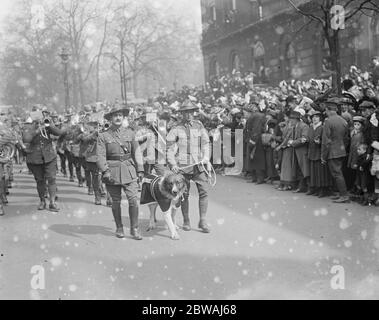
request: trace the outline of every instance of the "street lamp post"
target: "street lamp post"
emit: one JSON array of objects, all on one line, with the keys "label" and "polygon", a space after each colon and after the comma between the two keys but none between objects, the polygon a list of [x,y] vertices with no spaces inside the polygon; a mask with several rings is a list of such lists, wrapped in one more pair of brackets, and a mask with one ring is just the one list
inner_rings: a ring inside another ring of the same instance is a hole
[{"label": "street lamp post", "polygon": [[69,106],[70,105],[68,78],[68,65],[69,55],[67,52],[66,48],[62,48],[62,51],[60,55],[59,56],[61,57],[63,66],[64,66],[64,78],[65,96],[65,110],[67,114]]}]

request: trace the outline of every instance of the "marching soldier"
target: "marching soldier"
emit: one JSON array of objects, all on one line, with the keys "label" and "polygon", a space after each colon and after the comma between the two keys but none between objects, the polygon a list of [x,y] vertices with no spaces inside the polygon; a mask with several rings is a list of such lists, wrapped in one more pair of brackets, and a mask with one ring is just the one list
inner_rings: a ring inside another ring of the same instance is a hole
[{"label": "marching soldier", "polygon": [[143,161],[141,152],[138,143],[135,139],[134,133],[130,128],[122,127],[124,119],[129,113],[129,109],[124,109],[118,106],[114,106],[104,117],[111,122],[111,126],[108,131],[99,134],[97,146],[97,164],[103,176],[103,180],[112,199],[112,211],[116,225],[116,236],[119,238],[125,238],[124,234],[121,213],[121,190],[125,191],[129,204],[130,233],[134,240],[143,240],[139,232],[138,223],[139,208],[138,203],[138,187],[137,180],[143,178],[144,174]]},{"label": "marching soldier", "polygon": [[199,210],[200,220],[198,226],[204,233],[209,233],[210,229],[206,222],[206,217],[208,205],[207,177],[206,175],[205,166],[210,167],[209,157],[210,153],[209,148],[209,137],[203,125],[200,121],[194,120],[194,113],[199,109],[192,101],[188,100],[181,105],[179,111],[182,116],[177,125],[172,128],[167,137],[167,140],[169,145],[167,154],[168,162],[173,172],[176,173],[182,172],[187,181],[187,191],[184,196],[181,206],[184,221],[183,226],[183,230],[187,231],[191,230],[189,215],[189,193],[191,180],[195,182],[199,193]]},{"label": "marching soldier", "polygon": [[89,185],[88,190],[88,194],[91,195],[95,194],[95,205],[101,205],[101,201],[100,174],[99,169],[96,163],[97,161],[97,141],[99,132],[98,131],[98,127],[99,123],[96,121],[88,122],[86,127],[88,130],[80,135],[81,144],[84,150],[83,155],[85,158],[86,163],[85,165],[88,171],[87,182]]},{"label": "marching soldier", "polygon": [[55,127],[51,120],[50,124],[34,121],[34,123],[23,131],[23,142],[28,146],[26,151],[27,155],[26,161],[29,169],[31,170],[37,183],[37,189],[40,200],[38,210],[42,210],[46,209],[46,203],[44,198],[46,186],[46,179],[48,183],[48,190],[50,198],[49,210],[58,213],[59,209],[55,201],[56,197],[56,169],[57,155],[52,142],[52,136],[61,136],[65,132]]}]

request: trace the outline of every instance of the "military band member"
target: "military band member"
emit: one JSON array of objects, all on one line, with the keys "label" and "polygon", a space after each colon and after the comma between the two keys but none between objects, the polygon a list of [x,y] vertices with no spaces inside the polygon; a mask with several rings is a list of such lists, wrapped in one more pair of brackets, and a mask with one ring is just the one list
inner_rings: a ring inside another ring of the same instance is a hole
[{"label": "military band member", "polygon": [[96,121],[91,121],[86,124],[86,131],[80,137],[84,150],[83,154],[85,158],[87,171],[87,181],[89,185],[88,190],[88,195],[95,195],[95,205],[101,205],[101,183],[100,178],[101,178],[98,166],[97,165],[97,141],[99,133],[98,128],[99,123]]},{"label": "military band member", "polygon": [[139,230],[138,223],[139,208],[138,201],[138,179],[142,179],[144,175],[143,161],[141,152],[138,143],[135,139],[134,133],[130,128],[122,127],[124,119],[129,113],[129,109],[123,108],[116,106],[109,113],[105,115],[106,120],[111,121],[111,127],[105,132],[99,134],[97,145],[97,164],[103,176],[103,180],[112,199],[112,211],[116,226],[116,235],[119,239],[125,237],[123,229],[121,210],[121,191],[124,190],[128,200],[129,205],[130,233],[134,240],[142,240]]},{"label": "military band member", "polygon": [[54,150],[52,136],[62,136],[65,132],[55,127],[52,122],[48,125],[41,121],[35,121],[32,125],[25,128],[23,132],[23,142],[28,146],[26,152],[27,155],[26,160],[28,167],[32,172],[36,181],[38,194],[40,199],[40,203],[37,210],[42,210],[46,209],[46,204],[44,196],[45,195],[46,179],[48,183],[48,190],[50,198],[49,210],[58,213],[59,209],[55,201],[56,197],[56,167],[57,157],[56,150]]}]

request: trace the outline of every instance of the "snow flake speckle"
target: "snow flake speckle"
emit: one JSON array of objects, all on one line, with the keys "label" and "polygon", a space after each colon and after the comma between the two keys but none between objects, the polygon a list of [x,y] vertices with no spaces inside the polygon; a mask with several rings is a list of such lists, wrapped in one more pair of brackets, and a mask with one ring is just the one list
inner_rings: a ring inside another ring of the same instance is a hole
[{"label": "snow flake speckle", "polygon": [[48,228],[47,224],[42,224],[41,228],[46,231]]},{"label": "snow flake speckle", "polygon": [[59,267],[62,263],[63,262],[61,258],[59,257],[54,257],[50,259],[50,263],[51,263],[53,267]]},{"label": "snow flake speckle", "polygon": [[326,208],[322,208],[320,209],[320,213],[322,216],[326,216],[328,214],[328,210]]},{"label": "snow flake speckle", "polygon": [[343,230],[344,230],[350,227],[351,225],[351,224],[347,219],[343,218],[342,218],[339,224],[339,227]]},{"label": "snow flake speckle", "polygon": [[217,275],[214,279],[215,284],[216,283],[220,283],[221,281],[219,277]]},{"label": "snow flake speckle", "polygon": [[348,240],[344,241],[345,248],[346,247],[348,248],[352,246],[352,241],[351,240]]},{"label": "snow flake speckle", "polygon": [[78,219],[84,219],[87,215],[87,210],[84,208],[80,208],[76,210],[75,209],[73,216]]},{"label": "snow flake speckle", "polygon": [[219,225],[223,225],[225,221],[225,219],[223,218],[221,218],[217,220],[217,224]]},{"label": "snow flake speckle", "polygon": [[137,265],[138,268],[140,268],[144,265],[143,264],[142,262],[138,262]]},{"label": "snow flake speckle", "polygon": [[75,284],[71,284],[70,286],[69,284],[69,291],[74,292],[78,289],[76,285]]},{"label": "snow flake speckle", "polygon": [[367,236],[367,230],[363,230],[361,233],[361,236],[363,240],[366,240]]},{"label": "snow flake speckle", "polygon": [[266,221],[269,220],[270,216],[268,213],[263,213],[261,216],[262,220]]},{"label": "snow flake speckle", "polygon": [[269,238],[267,241],[269,245],[274,245],[276,243],[276,239],[272,238]]},{"label": "snow flake speckle", "polygon": [[16,234],[13,238],[14,243],[15,242],[18,242],[19,240],[19,238]]}]

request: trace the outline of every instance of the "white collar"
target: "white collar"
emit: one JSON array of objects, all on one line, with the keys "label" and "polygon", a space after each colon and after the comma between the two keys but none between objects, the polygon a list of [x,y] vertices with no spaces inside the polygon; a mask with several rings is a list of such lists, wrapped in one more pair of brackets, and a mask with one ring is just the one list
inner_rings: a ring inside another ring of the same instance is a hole
[{"label": "white collar", "polygon": [[321,120],[319,123],[315,125],[312,123],[312,126],[314,130],[321,126],[322,124]]}]

